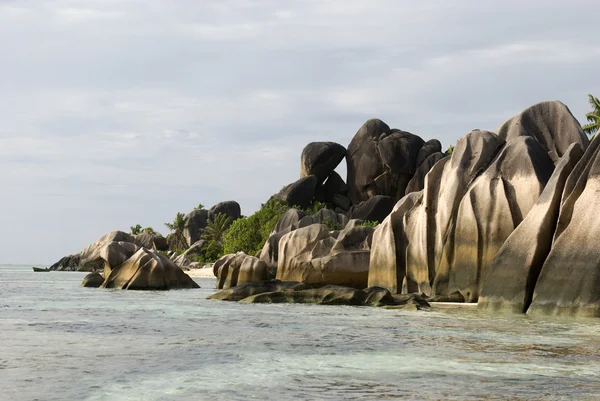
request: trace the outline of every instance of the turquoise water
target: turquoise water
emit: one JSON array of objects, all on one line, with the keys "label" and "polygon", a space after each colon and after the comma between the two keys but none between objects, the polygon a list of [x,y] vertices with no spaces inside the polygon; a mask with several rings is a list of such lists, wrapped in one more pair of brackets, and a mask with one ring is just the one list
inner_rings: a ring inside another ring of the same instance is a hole
[{"label": "turquoise water", "polygon": [[162,292],[133,292],[79,288],[84,273],[33,273],[30,268],[4,266],[0,271],[0,400],[369,400],[373,399],[448,400],[600,400],[600,320],[536,320],[526,317],[489,317],[474,310],[414,312],[369,308],[298,305],[249,305],[205,300],[213,291],[214,279],[197,279],[203,289]]}]

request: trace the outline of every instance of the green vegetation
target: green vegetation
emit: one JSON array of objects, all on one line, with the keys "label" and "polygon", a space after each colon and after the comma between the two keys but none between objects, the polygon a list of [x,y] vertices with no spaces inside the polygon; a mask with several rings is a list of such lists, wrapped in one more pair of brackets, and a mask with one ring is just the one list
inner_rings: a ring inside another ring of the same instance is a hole
[{"label": "green vegetation", "polygon": [[130,231],[132,235],[137,235],[142,233],[142,226],[139,224],[138,224],[134,226],[130,226]]},{"label": "green vegetation", "polygon": [[361,226],[376,227],[380,224],[379,223],[378,221],[369,221],[367,220],[362,222],[358,224],[357,225],[357,226]]},{"label": "green vegetation", "polygon": [[452,145],[450,145],[446,151],[446,155],[452,155],[455,147]]},{"label": "green vegetation", "polygon": [[332,220],[328,217],[325,217],[325,218],[322,224],[326,225],[329,229],[330,231],[334,231],[341,230],[343,227],[336,221],[330,221]]},{"label": "green vegetation", "polygon": [[219,213],[213,219],[209,221],[207,225],[203,230],[202,239],[216,243],[222,244],[223,240],[223,236],[232,223],[232,218],[224,213]]},{"label": "green vegetation", "polygon": [[184,235],[184,231],[186,227],[185,216],[182,212],[178,212],[175,218],[172,223],[165,223],[166,227],[173,231],[167,238],[170,244],[172,240],[174,245],[172,248],[179,250],[186,250],[189,246],[186,239]]},{"label": "green vegetation", "polygon": [[143,229],[143,233],[148,234],[155,235],[159,234],[150,226]]},{"label": "green vegetation", "polygon": [[204,207],[205,206],[201,203],[199,203],[197,207],[194,209],[203,209]]},{"label": "green vegetation", "polygon": [[272,198],[261,206],[260,210],[248,217],[243,217],[233,222],[227,231],[223,234],[223,250],[224,254],[235,253],[241,251],[245,252],[250,255],[254,255],[258,253],[269,237],[277,222],[289,209],[286,203],[274,198]]},{"label": "green vegetation", "polygon": [[597,133],[600,128],[600,100],[588,93],[588,100],[592,108],[591,112],[586,114],[586,116],[588,123],[582,127],[583,131],[588,135],[592,137]]}]

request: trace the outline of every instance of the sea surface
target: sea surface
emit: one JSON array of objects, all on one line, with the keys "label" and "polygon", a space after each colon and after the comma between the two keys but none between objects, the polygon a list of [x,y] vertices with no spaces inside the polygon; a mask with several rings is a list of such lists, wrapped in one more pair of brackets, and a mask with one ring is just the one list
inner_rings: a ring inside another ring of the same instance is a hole
[{"label": "sea surface", "polygon": [[196,279],[203,289],[162,292],[146,292],[90,289],[79,286],[85,274],[74,272],[35,273],[28,267],[0,266],[0,400],[369,400],[600,400],[600,320],[542,320],[525,317],[492,317],[470,309],[413,312],[362,307],[294,305],[246,305],[205,299],[214,291],[214,279]]}]

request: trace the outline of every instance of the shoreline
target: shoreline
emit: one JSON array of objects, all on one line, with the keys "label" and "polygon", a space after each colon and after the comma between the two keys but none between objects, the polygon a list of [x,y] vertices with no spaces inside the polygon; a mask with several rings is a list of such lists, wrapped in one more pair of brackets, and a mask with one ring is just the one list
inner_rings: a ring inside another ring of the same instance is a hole
[{"label": "shoreline", "polygon": [[185,271],[184,272],[189,276],[193,278],[214,278],[216,279],[215,275],[214,275],[212,266],[210,267],[206,267],[202,268],[192,269]]}]

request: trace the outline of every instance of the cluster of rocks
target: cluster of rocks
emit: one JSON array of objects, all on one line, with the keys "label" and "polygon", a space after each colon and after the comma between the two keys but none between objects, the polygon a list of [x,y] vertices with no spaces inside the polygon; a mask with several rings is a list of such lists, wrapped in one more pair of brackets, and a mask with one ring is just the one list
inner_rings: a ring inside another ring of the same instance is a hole
[{"label": "cluster of rocks", "polygon": [[[308,207],[317,201],[339,214],[344,214],[350,219],[360,219],[380,222],[389,214],[395,203],[407,193],[422,190],[424,183],[424,177],[434,164],[445,156],[438,140],[425,141],[416,135],[396,129],[392,129],[380,119],[370,119],[362,126],[352,140],[347,149],[341,145],[333,142],[312,142],[305,147],[301,155],[300,179],[284,187],[275,197],[285,202],[290,206]],[[334,170],[345,157],[347,165],[347,184]]]},{"label": "cluster of rocks", "polygon": [[204,230],[217,215],[223,214],[231,218],[232,222],[242,217],[240,205],[235,201],[225,201],[216,204],[209,209],[199,208],[190,212],[184,216],[185,228],[183,233],[188,245],[187,250],[180,254],[175,251],[180,248],[176,238],[171,234],[165,237],[158,233],[144,233],[135,235],[119,231],[113,231],[105,235],[93,243],[85,247],[81,252],[63,257],[48,269],[55,271],[99,271],[104,269],[104,263],[99,255],[104,245],[109,242],[128,242],[152,251],[159,251],[170,258],[175,264],[183,268],[194,267],[200,267],[198,263],[193,262],[193,256],[201,254],[208,242],[201,238]]},{"label": "cluster of rocks", "polygon": [[234,287],[224,289],[210,296],[209,299],[228,301],[234,301],[251,304],[258,303],[299,303],[325,305],[341,305],[382,307],[392,309],[400,309],[417,310],[429,308],[429,304],[422,296],[415,294],[400,295],[391,293],[383,288],[373,287],[362,290],[344,286],[330,285],[315,288],[303,283],[292,281],[271,280],[266,281],[240,284]]},{"label": "cluster of rocks", "polygon": [[[409,299],[415,302],[437,301],[478,302],[480,309],[551,315],[600,316],[600,268],[595,243],[600,224],[595,224],[596,212],[600,207],[600,143],[590,142],[565,104],[555,101],[536,104],[502,124],[495,132],[473,130],[458,141],[451,155],[443,154],[439,140],[426,141],[411,133],[391,128],[379,119],[368,120],[358,131],[347,148],[332,142],[314,142],[307,145],[301,155],[300,179],[284,187],[275,197],[287,203],[291,208],[280,218],[258,255],[234,254],[224,256],[213,265],[219,292],[210,298],[249,302],[305,302],[328,304],[373,305],[372,294],[379,294],[390,305]],[[63,258],[52,269],[101,268],[105,271],[101,286],[123,288],[143,288],[148,281],[131,280],[139,266],[149,266],[149,270],[166,271],[189,262],[187,256],[202,249],[201,234],[212,214],[224,213],[235,219],[242,216],[237,202],[223,202],[208,210],[196,210],[187,215],[186,239],[193,246],[174,263],[156,251],[170,246],[168,238],[112,232],[78,254]],[[317,200],[327,207],[311,215],[292,207],[310,208]],[[347,181],[333,170],[346,158]],[[381,222],[376,228],[360,224],[365,220]],[[182,275],[178,273],[160,281],[161,285]],[[165,285],[174,289],[182,283]]]},{"label": "cluster of rocks", "polygon": [[102,275],[97,271],[90,273],[81,284],[85,287],[94,287],[135,290],[159,290],[199,288],[198,284],[186,274],[171,260],[160,252],[140,246],[132,242],[117,240],[128,234],[116,231],[105,236],[100,240],[93,244],[93,252],[88,253],[89,262],[97,266],[102,265]]},{"label": "cluster of rocks", "polygon": [[590,145],[578,122],[561,102],[544,102],[531,107],[502,125],[496,132],[474,131],[459,140],[451,158],[440,160],[425,177],[424,190],[405,196],[375,232],[370,262],[369,285],[378,285],[396,292],[416,292],[440,296],[460,293],[466,302],[479,302],[481,308],[545,314],[600,315],[600,288],[597,284],[598,267],[597,258],[589,243],[594,234],[593,214],[584,212],[594,203],[593,196],[585,197],[585,193],[593,193],[595,182],[592,170],[597,144]]},{"label": "cluster of rocks", "polygon": [[[600,205],[596,192],[600,170],[599,143],[591,144],[565,104],[555,101],[536,104],[506,122],[494,132],[474,130],[459,140],[451,156],[443,155],[436,141],[424,142],[414,135],[392,129],[378,120],[370,120],[360,129],[346,152],[348,167],[347,198],[353,206],[344,215],[351,219],[353,209],[383,198],[391,199],[393,205],[388,213],[378,206],[372,209],[385,215],[381,224],[369,233],[367,227],[354,227],[350,224],[340,231],[331,231],[317,221],[309,225],[299,223],[306,217],[292,211],[281,220],[259,255],[268,265],[277,266],[276,278],[314,286],[342,285],[360,289],[368,287],[385,288],[393,294],[420,294],[438,301],[478,302],[482,309],[558,315],[600,316],[600,266],[593,240],[596,236],[595,211]],[[313,168],[314,160],[328,160],[327,167],[341,159],[341,148],[330,144],[322,148],[336,153],[336,157],[315,157],[317,146],[311,143],[309,157],[302,156],[302,182],[308,182],[310,176],[317,195],[326,170]],[[331,205],[338,214],[345,212],[339,205]]]}]

